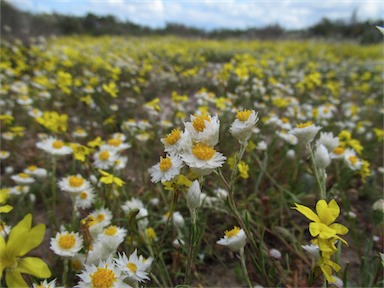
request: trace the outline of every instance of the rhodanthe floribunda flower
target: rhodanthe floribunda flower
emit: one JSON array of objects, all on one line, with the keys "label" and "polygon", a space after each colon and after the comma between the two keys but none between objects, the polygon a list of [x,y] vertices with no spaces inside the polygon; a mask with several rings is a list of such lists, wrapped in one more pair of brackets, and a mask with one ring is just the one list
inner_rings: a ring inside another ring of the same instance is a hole
[{"label": "rhodanthe floribunda flower", "polygon": [[2,150],[1,152],[0,150],[0,159],[3,160],[7,159],[10,155],[10,153],[11,152]]},{"label": "rhodanthe floribunda flower", "polygon": [[152,177],[151,182],[156,183],[160,181],[163,182],[169,181],[179,174],[183,164],[182,160],[177,156],[175,155],[167,155],[165,158],[161,157],[159,163],[155,165],[150,169],[151,177]]},{"label": "rhodanthe floribunda flower", "polygon": [[346,149],[343,147],[339,146],[335,148],[334,148],[330,154],[330,157],[333,159],[343,159],[346,152]]},{"label": "rhodanthe floribunda flower", "polygon": [[110,249],[113,254],[117,249],[119,245],[123,242],[125,237],[127,233],[127,230],[123,228],[115,226],[116,225],[111,225],[105,228],[104,228],[103,232],[98,235],[98,240]]},{"label": "rhodanthe floribunda flower", "polygon": [[289,133],[295,135],[298,139],[301,144],[306,145],[313,140],[316,135],[318,132],[322,127],[316,126],[311,122],[309,121],[310,122],[301,123],[296,125],[296,128],[293,129],[289,131]]},{"label": "rhodanthe floribunda flower", "polygon": [[126,287],[132,287],[123,281],[126,276],[121,274],[121,270],[117,267],[110,256],[106,261],[101,260],[97,266],[93,265],[90,266],[88,265],[85,266],[85,271],[83,270],[81,274],[78,274],[81,280],[75,287],[81,288],[90,287],[109,287],[113,288]]},{"label": "rhodanthe floribunda flower", "polygon": [[32,166],[28,166],[25,170],[24,168],[24,173],[25,173],[29,174],[38,178],[45,178],[47,175],[47,170],[43,168],[40,168],[34,165],[30,165]]},{"label": "rhodanthe floribunda flower", "polygon": [[196,173],[200,175],[207,175],[211,173],[215,169],[222,166],[226,159],[227,158],[213,148],[205,143],[197,143],[192,146],[189,150],[185,151],[181,154],[182,160]]},{"label": "rhodanthe floribunda flower", "polygon": [[132,198],[132,199],[125,202],[121,207],[127,216],[132,210],[136,209],[140,210],[139,211],[136,216],[137,222],[139,229],[139,230],[143,230],[147,227],[149,223],[148,216],[148,211],[144,206],[141,200],[140,200],[136,198]]},{"label": "rhodanthe floribunda flower", "polygon": [[118,138],[112,138],[107,141],[107,144],[102,145],[100,148],[100,150],[111,150],[115,152],[119,152],[127,149],[131,147],[132,146],[128,143],[124,143],[123,140],[122,140]]},{"label": "rhodanthe floribunda flower", "polygon": [[[178,228],[180,228],[184,226],[185,222],[183,216],[178,211],[174,211],[172,214],[172,221],[174,226]],[[167,222],[170,217],[171,217],[171,213],[169,212],[168,212],[162,216],[162,222]]]},{"label": "rhodanthe floribunda flower", "polygon": [[316,142],[316,146],[323,145],[327,148],[328,152],[331,153],[335,148],[339,146],[339,139],[338,137],[334,137],[332,132],[321,132],[320,135],[319,139]]},{"label": "rhodanthe floribunda flower", "polygon": [[115,162],[116,161],[118,156],[117,156],[115,151],[110,149],[104,149],[96,152],[93,156],[94,161],[93,164],[94,164],[96,168],[101,169],[109,169],[109,168],[114,166]]},{"label": "rhodanthe floribunda flower", "polygon": [[18,185],[29,185],[35,182],[35,179],[28,174],[26,173],[19,173],[19,174],[11,176],[11,179],[15,181]]},{"label": "rhodanthe floribunda flower", "polygon": [[258,120],[257,115],[257,113],[253,110],[242,110],[244,111],[239,111],[237,112],[235,121],[232,124],[229,131],[233,136],[241,142],[247,141],[251,137],[253,128],[254,128]]},{"label": "rhodanthe floribunda flower", "polygon": [[328,151],[324,145],[320,144],[321,145],[318,145],[314,153],[314,157],[317,168],[324,169],[331,163],[331,159],[329,155]]},{"label": "rhodanthe floribunda flower", "polygon": [[222,245],[229,247],[232,251],[236,252],[244,248],[247,238],[245,233],[243,229],[239,229],[241,228],[235,226],[232,230],[228,231],[227,229],[225,232],[225,236],[218,241],[217,240],[217,244]]},{"label": "rhodanthe floribunda flower", "polygon": [[77,208],[86,209],[91,207],[95,200],[95,194],[93,190],[93,188],[83,189],[78,195],[75,195],[74,202],[74,206]]},{"label": "rhodanthe floribunda flower", "polygon": [[50,245],[50,249],[57,255],[65,257],[72,257],[74,256],[82,249],[83,245],[83,238],[77,233],[65,231],[63,232],[57,232],[55,238],[51,238]]},{"label": "rhodanthe floribunda flower", "polygon": [[183,137],[184,133],[179,129],[173,129],[171,133],[167,134],[165,137],[160,139],[164,146],[164,151],[176,155],[181,152],[182,145],[181,144]]},{"label": "rhodanthe floribunda flower", "polygon": [[344,235],[349,232],[348,228],[343,225],[334,222],[340,213],[340,209],[336,201],[333,199],[328,203],[324,200],[319,200],[316,205],[316,210],[317,214],[315,213],[309,208],[305,206],[295,203],[296,207],[294,208],[309,219],[313,221],[309,224],[309,228],[310,234],[314,237],[318,237],[314,243],[318,245],[320,250],[326,252],[333,252],[337,250],[334,244],[336,240],[340,240],[348,246],[347,242],[338,235]]},{"label": "rhodanthe floribunda flower", "polygon": [[33,286],[33,288],[56,288],[56,279],[53,279],[53,280],[49,282],[46,279],[38,284],[34,283]]},{"label": "rhodanthe floribunda flower", "polygon": [[194,210],[201,206],[201,201],[200,197],[201,193],[200,185],[198,180],[194,180],[196,181],[193,181],[187,192],[186,197],[187,205],[190,210]]},{"label": "rhodanthe floribunda flower", "polygon": [[74,175],[63,178],[59,181],[58,185],[61,190],[73,194],[73,196],[80,194],[83,191],[87,190],[91,188],[90,183],[79,174],[75,175]]},{"label": "rhodanthe floribunda flower", "polygon": [[35,257],[23,257],[31,250],[39,246],[43,240],[45,232],[45,224],[38,224],[32,228],[32,214],[27,214],[17,225],[13,227],[6,242],[5,237],[0,237],[0,274],[2,278],[5,271],[5,281],[8,287],[28,287],[21,274],[22,273],[29,274],[38,278],[47,278],[51,277],[51,272],[47,264],[39,258]]},{"label": "rhodanthe floribunda flower", "polygon": [[219,141],[219,135],[220,123],[217,115],[213,116],[212,117],[204,113],[200,115],[191,115],[191,122],[185,122],[185,128],[190,135],[191,139],[195,142],[203,142],[211,146],[215,146]]},{"label": "rhodanthe floribunda flower", "polygon": [[360,170],[360,169],[362,166],[362,161],[356,156],[356,152],[354,150],[348,149],[347,149],[344,155],[344,161],[351,170],[355,171]]},{"label": "rhodanthe floribunda flower", "polygon": [[138,258],[137,253],[137,249],[135,249],[135,250],[129,257],[128,259],[125,253],[119,254],[119,258],[115,260],[117,265],[121,270],[122,271],[122,275],[124,275],[134,281],[143,282],[150,279],[146,270],[149,267],[143,263],[143,261]]},{"label": "rhodanthe floribunda flower", "polygon": [[43,150],[48,153],[54,155],[68,155],[72,153],[72,149],[68,146],[62,141],[54,137],[48,137],[48,138],[36,143],[36,147]]}]

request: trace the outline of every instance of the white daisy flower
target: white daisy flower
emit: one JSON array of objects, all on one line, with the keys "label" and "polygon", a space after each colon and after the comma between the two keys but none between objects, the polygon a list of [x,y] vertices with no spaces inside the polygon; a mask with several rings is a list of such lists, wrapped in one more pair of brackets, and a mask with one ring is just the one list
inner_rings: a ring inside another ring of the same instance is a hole
[{"label": "white daisy flower", "polygon": [[343,159],[347,150],[343,147],[339,146],[335,148],[334,148],[330,154],[330,157],[333,159]]},{"label": "white daisy flower", "polygon": [[316,126],[311,122],[309,121],[310,122],[301,123],[296,125],[296,128],[293,129],[289,131],[289,133],[294,135],[298,138],[299,142],[305,145],[312,141],[318,132],[322,127]]},{"label": "white daisy flower", "polygon": [[92,243],[89,250],[87,259],[86,260],[86,265],[95,264],[99,263],[102,260],[106,261],[109,257],[113,257],[116,251],[114,249],[113,251],[103,243],[101,242],[96,238]]},{"label": "white daisy flower", "polygon": [[287,132],[281,131],[279,132],[277,132],[276,135],[291,145],[297,145],[298,141],[298,139],[295,135],[286,133]]},{"label": "white daisy flower", "polygon": [[81,192],[91,188],[90,183],[90,182],[85,179],[79,174],[75,175],[69,176],[63,178],[59,181],[58,185],[62,191],[68,192],[73,194],[76,195],[80,194]]},{"label": "white daisy flower", "polygon": [[[180,228],[184,226],[185,222],[183,216],[178,211],[174,211],[172,214],[172,222],[175,227]],[[168,212],[162,216],[162,222],[167,222],[170,217],[171,217],[171,213],[169,212]]]},{"label": "white daisy flower", "polygon": [[110,257],[105,261],[101,260],[97,266],[93,265],[85,265],[85,271],[83,270],[81,274],[78,274],[81,280],[75,287],[81,288],[96,287],[107,287],[114,288],[127,287],[131,287],[123,281],[126,276],[121,274],[121,270],[117,268],[115,263],[112,261],[112,257]]},{"label": "white daisy flower", "polygon": [[153,183],[169,181],[179,174],[183,164],[182,160],[177,156],[175,155],[167,155],[165,158],[161,157],[159,163],[153,166],[150,170],[151,175],[152,179],[151,180]]},{"label": "white daisy flower", "polygon": [[40,110],[36,108],[32,108],[34,109],[30,109],[28,112],[28,115],[34,118],[37,118],[42,116],[43,114],[44,113]]},{"label": "white daisy flower", "polygon": [[68,146],[62,141],[54,137],[48,137],[48,138],[36,143],[36,147],[45,151],[53,155],[67,155],[72,153],[72,149]]},{"label": "white daisy flower", "polygon": [[118,139],[124,142],[125,140],[126,142],[127,137],[122,133],[115,133],[112,135],[112,139]]},{"label": "white daisy flower", "polygon": [[260,151],[264,151],[267,150],[267,143],[263,140],[261,141],[257,144],[257,145],[256,149]]},{"label": "white daisy flower", "polygon": [[118,138],[112,138],[107,141],[107,144],[101,146],[100,149],[101,150],[111,150],[115,152],[120,152],[127,149],[131,147],[131,144],[127,143],[124,143],[123,140],[122,140]]},{"label": "white daisy flower", "polygon": [[122,273],[126,275],[131,279],[135,281],[141,282],[145,282],[145,280],[150,280],[146,271],[147,267],[138,257],[137,254],[137,249],[135,249],[135,250],[129,257],[128,259],[125,253],[119,254],[119,258],[115,260],[118,267],[121,269]]},{"label": "white daisy flower", "polygon": [[20,195],[24,195],[28,193],[30,189],[30,186],[24,185],[18,185],[16,186],[11,188],[11,190],[9,192],[10,195],[14,195],[16,196]]},{"label": "white daisy flower", "polygon": [[239,111],[237,112],[235,121],[232,124],[229,130],[232,135],[241,142],[247,141],[251,137],[252,133],[251,133],[257,122],[258,121],[257,114],[254,110],[242,110],[244,111]]},{"label": "white daisy flower", "polygon": [[72,136],[75,138],[84,138],[88,136],[88,134],[83,128],[77,127],[73,133],[72,131]]},{"label": "white daisy flower", "polygon": [[356,155],[355,151],[350,149],[347,149],[344,155],[344,161],[351,170],[356,171],[361,169],[362,163],[361,159],[359,159]]},{"label": "white daisy flower", "polygon": [[9,158],[10,154],[10,153],[11,152],[2,150],[1,152],[0,150],[0,158],[1,160],[5,160],[5,159]]},{"label": "white daisy flower", "polygon": [[61,232],[57,232],[55,238],[51,238],[50,245],[50,249],[57,255],[65,257],[72,257],[74,256],[82,249],[83,245],[83,238],[77,233],[65,231]]},{"label": "white daisy flower", "polygon": [[327,149],[330,154],[335,148],[339,146],[339,139],[338,137],[334,137],[332,132],[321,132],[320,135],[319,139],[316,142],[316,146],[320,145],[324,145]]},{"label": "white daisy flower", "polygon": [[45,279],[45,280],[39,283],[40,284],[35,284],[34,282],[33,287],[34,288],[54,288],[56,287],[56,283],[57,279],[53,279],[52,281],[48,282],[49,281]]},{"label": "white daisy flower", "polygon": [[105,170],[110,168],[113,167],[114,164],[117,158],[116,152],[110,149],[103,149],[105,150],[100,150],[96,152],[93,156],[94,160],[94,162],[93,162],[96,168]]},{"label": "white daisy flower", "polygon": [[232,251],[236,252],[244,248],[247,238],[245,233],[243,229],[239,229],[241,228],[235,226],[232,230],[228,231],[229,230],[225,231],[225,236],[218,241],[217,240],[217,244],[222,245],[229,247]]},{"label": "white daisy flower", "polygon": [[73,271],[77,272],[81,272],[84,266],[85,256],[86,255],[78,253],[70,259],[70,265]]},{"label": "white daisy flower", "polygon": [[19,185],[29,185],[35,182],[35,179],[30,175],[26,173],[20,173],[16,175],[12,175],[11,178],[13,180]]},{"label": "white daisy flower", "polygon": [[203,142],[211,146],[215,146],[219,141],[219,136],[220,122],[217,115],[213,116],[212,117],[204,113],[200,115],[191,115],[191,122],[183,123],[185,124],[185,128],[189,133],[191,137],[194,142]]},{"label": "white daisy flower", "polygon": [[125,168],[127,164],[128,160],[128,157],[124,156],[118,156],[116,160],[115,159],[114,167],[113,165],[114,170],[121,170]]},{"label": "white daisy flower", "polygon": [[227,158],[213,148],[204,143],[197,143],[188,151],[183,152],[181,155],[183,161],[195,172],[200,175],[207,175],[211,173],[215,169],[222,166],[226,159]]},{"label": "white daisy flower", "polygon": [[177,155],[182,150],[181,141],[182,138],[184,133],[179,129],[173,129],[171,133],[167,134],[166,137],[160,139],[164,146],[164,151],[173,154]]},{"label": "white daisy flower", "polygon": [[143,230],[147,227],[149,223],[148,218],[148,211],[144,206],[144,205],[141,200],[140,200],[136,198],[132,198],[132,199],[125,202],[121,207],[127,216],[132,210],[136,209],[140,210],[139,211],[136,216],[137,221],[139,228],[139,230]]},{"label": "white daisy flower", "polygon": [[141,142],[145,142],[149,140],[150,136],[150,134],[146,132],[141,132],[143,133],[137,134],[136,133],[135,138]]},{"label": "white daisy flower", "polygon": [[90,208],[95,201],[95,194],[93,190],[94,189],[90,187],[87,189],[82,190],[78,195],[77,193],[74,199],[74,206],[77,208],[85,209]]},{"label": "white daisy flower", "polygon": [[103,232],[98,235],[98,240],[106,246],[112,251],[116,251],[118,247],[124,240],[124,239],[127,234],[127,230],[123,228],[115,226],[116,225],[111,225],[105,228],[104,228]]},{"label": "white daisy flower", "polygon": [[25,106],[29,105],[33,103],[33,100],[29,97],[27,95],[23,95],[23,96],[18,97],[16,101],[19,105]]},{"label": "white daisy flower", "polygon": [[8,140],[13,140],[15,136],[16,135],[12,132],[8,131],[1,134],[1,135],[3,139]]},{"label": "white daisy flower", "polygon": [[47,170],[43,168],[40,168],[34,165],[31,165],[24,169],[24,173],[25,173],[29,174],[38,178],[45,178],[47,175]]},{"label": "white daisy flower", "polygon": [[100,226],[104,228],[110,224],[112,219],[112,215],[111,211],[105,208],[101,208],[94,211],[89,215],[93,217],[95,217],[94,218]]}]

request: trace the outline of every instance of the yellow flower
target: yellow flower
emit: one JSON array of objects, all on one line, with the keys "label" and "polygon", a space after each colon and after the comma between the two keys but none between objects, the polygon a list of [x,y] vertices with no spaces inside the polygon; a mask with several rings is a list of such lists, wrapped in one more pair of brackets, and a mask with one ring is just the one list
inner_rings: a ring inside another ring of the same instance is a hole
[{"label": "yellow flower", "polygon": [[330,253],[324,253],[323,251],[322,256],[323,257],[320,257],[317,264],[325,275],[326,279],[329,283],[335,282],[335,278],[332,277],[332,269],[334,269],[337,273],[341,268],[341,266],[334,262],[330,260],[330,258],[332,254]]},{"label": "yellow flower", "polygon": [[41,224],[31,227],[32,221],[32,215],[28,214],[12,229],[6,243],[5,238],[0,237],[0,274],[2,279],[4,270],[6,273],[5,280],[7,285],[10,287],[24,287],[28,286],[22,277],[21,273],[29,274],[39,278],[49,278],[51,275],[51,271],[45,262],[39,258],[35,257],[22,257],[31,250],[40,245],[43,240],[45,232],[45,225]]},{"label": "yellow flower", "polygon": [[109,82],[107,86],[107,84],[103,84],[102,88],[103,88],[104,91],[108,93],[111,97],[116,98],[119,91],[118,87],[117,87],[115,82]]},{"label": "yellow flower", "polygon": [[67,127],[68,115],[64,114],[58,114],[57,112],[53,111],[45,111],[42,117],[38,117],[34,119],[43,126],[48,129],[56,133],[60,133],[65,132],[67,131]]},{"label": "yellow flower", "polygon": [[249,177],[249,173],[248,175],[249,168],[248,163],[247,165],[244,161],[240,161],[237,166],[238,168],[239,174],[240,172],[239,176],[244,179],[250,178]]},{"label": "yellow flower", "polygon": [[120,187],[121,186],[124,184],[125,184],[125,182],[119,178],[103,170],[99,169],[97,170],[103,175],[100,179],[101,182],[105,184],[115,184]]},{"label": "yellow flower", "polygon": [[100,138],[102,137],[97,136],[99,137],[97,137],[93,140],[89,141],[87,144],[89,147],[94,148],[102,145],[103,143],[102,139]]},{"label": "yellow flower", "polygon": [[83,162],[85,161],[86,155],[87,157],[90,153],[91,152],[89,148],[85,146],[81,145],[77,143],[70,143],[70,146],[73,150],[74,159]]},{"label": "yellow flower", "polygon": [[319,248],[322,251],[334,251],[335,247],[333,243],[336,239],[340,240],[347,245],[348,245],[346,241],[337,235],[344,235],[349,232],[348,228],[340,224],[334,222],[340,213],[340,208],[335,200],[331,200],[328,205],[325,200],[319,200],[316,205],[316,210],[317,214],[313,212],[310,208],[295,203],[296,207],[294,208],[308,218],[308,219],[314,221],[309,224],[309,229],[310,233],[313,237],[317,237]]}]

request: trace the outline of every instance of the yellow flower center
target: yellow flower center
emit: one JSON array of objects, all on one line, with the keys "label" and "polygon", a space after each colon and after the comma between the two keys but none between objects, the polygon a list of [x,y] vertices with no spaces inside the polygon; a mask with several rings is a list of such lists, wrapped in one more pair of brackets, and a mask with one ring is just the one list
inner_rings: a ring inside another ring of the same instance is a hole
[{"label": "yellow flower center", "polygon": [[211,147],[204,143],[198,143],[192,148],[192,152],[196,157],[197,158],[201,160],[207,160],[211,159],[214,155],[216,151]]},{"label": "yellow flower center", "polygon": [[352,155],[353,156],[351,156],[348,158],[351,163],[352,165],[353,163],[353,165],[357,163],[358,159],[357,157]]},{"label": "yellow flower center", "polygon": [[205,121],[206,121],[210,122],[210,118],[207,114],[203,114],[198,116],[195,115],[196,118],[192,121],[192,124],[196,131],[201,132],[205,129]]},{"label": "yellow flower center", "polygon": [[64,143],[62,141],[58,140],[57,140],[52,143],[52,147],[55,149],[61,149],[64,145]]},{"label": "yellow flower center", "polygon": [[105,215],[103,214],[98,214],[96,218],[98,222],[102,222],[105,218]]},{"label": "yellow flower center", "polygon": [[21,178],[22,178],[26,179],[30,177],[29,174],[24,173],[20,173],[17,175]]},{"label": "yellow flower center", "polygon": [[252,110],[246,110],[242,111],[238,111],[236,117],[239,120],[243,122],[247,121],[252,112]]},{"label": "yellow flower center", "polygon": [[76,242],[76,240],[75,236],[71,234],[66,234],[68,235],[63,235],[59,237],[58,243],[61,248],[65,249],[69,249],[73,248]]},{"label": "yellow flower center", "polygon": [[346,150],[342,147],[336,147],[333,151],[334,154],[339,155],[343,154],[345,151]]},{"label": "yellow flower center", "polygon": [[88,198],[88,193],[86,192],[81,192],[80,197],[83,201],[84,200]]},{"label": "yellow flower center", "polygon": [[108,228],[104,229],[104,234],[111,236],[115,235],[117,232],[118,231],[116,226],[109,226]]},{"label": "yellow flower center", "polygon": [[163,172],[169,170],[172,166],[172,162],[170,157],[169,159],[168,155],[166,158],[160,157],[160,164],[159,162],[160,170]]},{"label": "yellow flower center", "polygon": [[173,129],[171,133],[167,134],[167,136],[165,138],[166,143],[168,143],[170,145],[174,145],[181,137],[181,131],[178,129]]},{"label": "yellow flower center", "polygon": [[230,231],[226,230],[225,232],[225,236],[226,234],[227,238],[230,238],[236,235],[240,232],[240,228],[236,226],[231,230]]},{"label": "yellow flower center", "polygon": [[157,236],[155,230],[151,227],[148,228],[147,229],[146,227],[145,232],[148,238],[152,239],[156,239]]},{"label": "yellow flower center", "polygon": [[82,186],[84,182],[84,179],[80,177],[74,176],[70,176],[68,182],[69,180],[69,185],[72,187],[77,188]]},{"label": "yellow flower center", "polygon": [[122,140],[118,139],[112,139],[108,140],[108,145],[116,147],[120,146],[122,142]]},{"label": "yellow flower center", "polygon": [[312,125],[314,124],[310,121],[307,122],[303,123],[300,123],[295,126],[298,128],[304,128]]},{"label": "yellow flower center", "polygon": [[131,270],[131,271],[135,273],[137,270],[137,265],[131,262],[127,264],[127,268]]},{"label": "yellow flower center", "polygon": [[289,119],[285,117],[284,117],[281,119],[283,123],[289,123]]},{"label": "yellow flower center", "polygon": [[112,287],[114,282],[118,279],[117,278],[113,270],[108,269],[107,265],[106,268],[97,268],[97,271],[90,275],[92,286],[92,287],[97,288],[105,288]]},{"label": "yellow flower center", "polygon": [[0,151],[0,155],[2,156],[6,156],[7,154],[7,152],[5,151]]},{"label": "yellow flower center", "polygon": [[36,171],[37,170],[37,166],[33,165],[29,166],[27,169],[30,171]]},{"label": "yellow flower center", "polygon": [[110,155],[110,153],[106,150],[102,151],[99,155],[99,159],[103,161],[105,161],[109,159]]}]

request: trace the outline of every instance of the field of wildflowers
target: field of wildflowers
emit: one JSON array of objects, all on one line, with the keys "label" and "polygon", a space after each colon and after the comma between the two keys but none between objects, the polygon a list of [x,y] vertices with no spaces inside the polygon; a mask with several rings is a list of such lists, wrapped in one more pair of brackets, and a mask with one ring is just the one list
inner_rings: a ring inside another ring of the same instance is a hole
[{"label": "field of wildflowers", "polygon": [[196,41],[167,37],[133,38],[74,36],[48,39],[38,38],[28,43],[1,41],[1,125],[0,262],[1,286],[19,287],[176,287],[242,286],[257,287],[358,286],[370,287],[383,285],[383,136],[383,58],[381,45],[361,46],[352,43],[227,41]]}]

